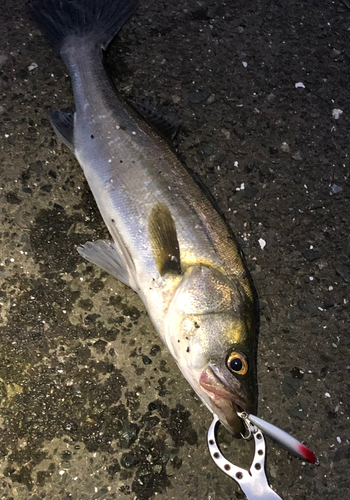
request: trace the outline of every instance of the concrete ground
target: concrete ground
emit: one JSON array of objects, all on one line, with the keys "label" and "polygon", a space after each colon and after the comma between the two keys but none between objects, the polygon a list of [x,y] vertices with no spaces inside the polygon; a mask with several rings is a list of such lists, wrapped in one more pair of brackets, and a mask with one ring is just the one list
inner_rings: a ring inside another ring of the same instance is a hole
[{"label": "concrete ground", "polygon": [[[350,109],[349,70],[350,2],[343,0],[322,4],[312,1],[233,1],[219,4],[215,1],[145,0],[107,52],[106,65],[120,93],[170,104],[177,108],[183,124],[175,143],[179,154],[208,186],[241,243],[260,296],[262,313],[258,360],[259,414],[304,441],[320,456],[319,468],[305,463],[268,441],[267,471],[271,484],[284,500],[341,500],[349,496],[349,370],[350,230],[349,147]],[[155,333],[141,301],[134,292],[78,256],[76,246],[108,235],[76,159],[57,139],[48,121],[48,108],[62,109],[74,103],[67,70],[29,18],[23,1],[4,0],[0,16],[0,500],[167,499],[229,500],[245,498],[236,485],[211,462],[205,436],[212,417],[198,400]],[[220,438],[224,453],[238,465],[250,463],[251,447],[223,433]]]}]

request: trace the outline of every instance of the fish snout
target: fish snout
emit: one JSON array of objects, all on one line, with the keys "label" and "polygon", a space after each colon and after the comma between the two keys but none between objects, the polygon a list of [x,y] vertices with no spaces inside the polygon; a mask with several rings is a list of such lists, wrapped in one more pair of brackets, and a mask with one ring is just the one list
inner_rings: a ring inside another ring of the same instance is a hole
[{"label": "fish snout", "polygon": [[230,381],[226,380],[216,367],[208,365],[201,374],[199,382],[201,387],[206,393],[209,407],[214,414],[218,417],[221,422],[234,436],[239,438],[245,432],[244,423],[237,413],[243,412],[250,413],[255,410],[255,401],[251,402],[249,398],[245,397],[242,382],[236,378],[230,377]]}]

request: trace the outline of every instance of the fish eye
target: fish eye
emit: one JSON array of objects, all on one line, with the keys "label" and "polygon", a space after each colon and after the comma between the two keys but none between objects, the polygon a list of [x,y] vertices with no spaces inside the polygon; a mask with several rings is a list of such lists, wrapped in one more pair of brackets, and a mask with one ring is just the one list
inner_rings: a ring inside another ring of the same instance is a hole
[{"label": "fish eye", "polygon": [[226,363],[229,370],[235,374],[244,375],[247,373],[248,369],[248,362],[246,357],[243,353],[237,352],[232,352],[229,356]]}]

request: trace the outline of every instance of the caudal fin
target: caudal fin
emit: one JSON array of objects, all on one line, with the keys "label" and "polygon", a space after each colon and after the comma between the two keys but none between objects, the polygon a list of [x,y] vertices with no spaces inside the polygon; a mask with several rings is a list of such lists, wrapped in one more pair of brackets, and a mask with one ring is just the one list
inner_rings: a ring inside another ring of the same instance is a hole
[{"label": "caudal fin", "polygon": [[71,36],[88,38],[94,41],[97,46],[106,49],[108,45],[124,24],[136,9],[140,0],[83,0],[79,1],[57,0],[36,0],[29,5],[29,9],[34,20],[40,29],[47,37],[55,47],[59,54],[66,38]]}]

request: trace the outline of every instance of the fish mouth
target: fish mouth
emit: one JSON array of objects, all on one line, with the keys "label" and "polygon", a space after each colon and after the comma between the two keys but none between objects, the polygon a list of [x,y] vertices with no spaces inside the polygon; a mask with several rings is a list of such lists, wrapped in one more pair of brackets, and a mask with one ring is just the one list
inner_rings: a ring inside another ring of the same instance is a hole
[{"label": "fish mouth", "polygon": [[236,437],[240,437],[244,432],[244,423],[237,413],[244,412],[251,413],[250,404],[246,402],[246,400],[239,396],[235,390],[230,388],[227,383],[212,366],[208,366],[202,373],[199,382],[201,387],[205,390],[210,401],[209,405],[213,413],[216,414],[225,427]]}]

